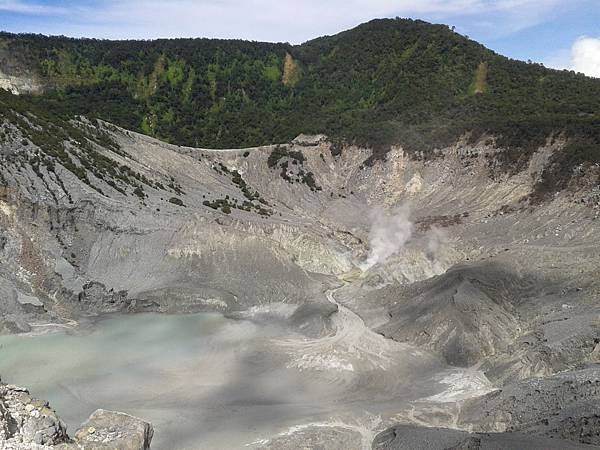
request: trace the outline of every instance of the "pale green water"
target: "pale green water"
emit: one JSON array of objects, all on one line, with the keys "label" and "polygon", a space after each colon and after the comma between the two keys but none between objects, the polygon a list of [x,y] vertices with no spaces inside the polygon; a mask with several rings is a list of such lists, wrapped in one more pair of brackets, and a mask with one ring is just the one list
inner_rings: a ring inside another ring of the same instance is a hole
[{"label": "pale green water", "polygon": [[187,447],[189,428],[201,428],[202,415],[188,409],[202,409],[203,397],[208,405],[215,390],[221,388],[239,368],[240,361],[263,338],[277,333],[275,328],[261,327],[246,321],[231,321],[218,314],[168,315],[142,314],[109,318],[100,322],[83,334],[60,332],[37,336],[0,336],[0,372],[3,381],[25,386],[37,397],[47,399],[67,423],[71,433],[96,408],[120,410],[140,416],[155,423],[156,433],[153,448],[176,448],[174,436],[167,434],[167,430],[177,430],[177,441],[187,448],[200,448],[195,445]]},{"label": "pale green water", "polygon": [[436,360],[407,347],[386,342],[383,348],[358,348],[361,329],[349,334],[350,327],[332,337],[308,339],[287,328],[281,318],[266,316],[261,323],[245,320],[232,320],[216,314],[170,315],[143,314],[118,316],[101,321],[86,331],[59,332],[40,336],[0,336],[0,374],[3,381],[27,387],[34,396],[48,400],[67,423],[71,434],[96,408],[124,411],[152,422],[156,430],[152,449],[224,449],[247,448],[247,444],[277,435],[294,426],[313,422],[344,421],[351,423],[366,415],[395,413],[408,402],[444,390],[431,378],[447,370]]}]

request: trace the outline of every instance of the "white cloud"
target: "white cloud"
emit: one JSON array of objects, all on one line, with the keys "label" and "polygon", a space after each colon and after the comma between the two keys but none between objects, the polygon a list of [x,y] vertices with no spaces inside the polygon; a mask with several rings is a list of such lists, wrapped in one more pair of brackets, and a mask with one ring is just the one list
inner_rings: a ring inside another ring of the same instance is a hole
[{"label": "white cloud", "polygon": [[555,16],[566,8],[572,8],[580,0],[575,0],[567,4],[562,0],[499,0],[486,2],[487,7],[486,13],[493,14],[493,18],[497,20],[495,24],[494,31],[499,35],[505,35],[514,33],[540,24]]},{"label": "white cloud", "polygon": [[432,0],[416,2],[412,0],[313,0],[295,1],[273,0],[221,0],[217,1],[201,0],[172,0],[168,2],[156,0],[111,0],[83,12],[79,19],[103,32],[109,37],[156,37],[199,36],[274,41],[287,41],[298,43],[325,34],[332,34],[378,17],[434,15],[441,18],[463,13],[466,10],[480,10],[483,0]]},{"label": "white cloud", "polygon": [[570,49],[561,49],[557,51],[549,58],[545,61],[547,66],[560,70],[564,69],[582,73],[588,76],[593,77],[600,78],[600,38],[584,37],[586,36],[577,39],[573,44]]},{"label": "white cloud", "polygon": [[573,45],[571,53],[571,69],[583,73],[589,76],[600,78],[600,38],[581,37]]},{"label": "white cloud", "polygon": [[325,34],[332,34],[377,17],[410,16],[435,21],[449,21],[459,18],[470,18],[474,30],[480,29],[483,34],[508,34],[542,23],[563,8],[572,8],[586,0],[571,0],[566,7],[564,0],[275,0],[90,0],[86,1],[66,0],[58,2],[62,7],[53,7],[38,0],[0,0],[0,10],[26,14],[62,15],[69,9],[69,21],[47,21],[37,32],[113,38],[141,38],[195,36],[299,42]]},{"label": "white cloud", "polygon": [[68,11],[65,8],[49,6],[37,3],[25,2],[18,0],[0,0],[0,11],[22,14],[39,15],[51,15],[64,14]]}]

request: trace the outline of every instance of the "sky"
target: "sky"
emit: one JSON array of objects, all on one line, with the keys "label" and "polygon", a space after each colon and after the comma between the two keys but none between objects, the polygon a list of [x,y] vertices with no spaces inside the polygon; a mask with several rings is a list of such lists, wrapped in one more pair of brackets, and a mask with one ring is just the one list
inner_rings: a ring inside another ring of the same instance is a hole
[{"label": "sky", "polygon": [[14,0],[0,0],[0,29],[5,31],[116,39],[148,39],[162,37],[192,37],[231,38],[278,42],[300,43],[319,36],[334,34],[375,18],[390,17],[408,17],[455,26],[456,31],[478,41],[497,52],[516,59],[530,60],[555,68],[572,70],[600,78],[600,0],[294,0]]}]

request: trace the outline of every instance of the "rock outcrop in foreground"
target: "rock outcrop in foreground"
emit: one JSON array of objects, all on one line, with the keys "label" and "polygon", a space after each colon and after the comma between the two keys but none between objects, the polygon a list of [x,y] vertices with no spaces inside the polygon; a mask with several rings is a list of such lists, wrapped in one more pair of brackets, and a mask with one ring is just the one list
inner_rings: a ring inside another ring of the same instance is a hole
[{"label": "rock outcrop in foreground", "polygon": [[76,432],[72,440],[68,435],[64,423],[46,401],[33,398],[26,389],[12,385],[0,384],[0,448],[8,450],[40,450],[52,448],[63,450],[149,450],[153,434],[152,425],[137,418],[123,413],[103,410],[96,410]]}]

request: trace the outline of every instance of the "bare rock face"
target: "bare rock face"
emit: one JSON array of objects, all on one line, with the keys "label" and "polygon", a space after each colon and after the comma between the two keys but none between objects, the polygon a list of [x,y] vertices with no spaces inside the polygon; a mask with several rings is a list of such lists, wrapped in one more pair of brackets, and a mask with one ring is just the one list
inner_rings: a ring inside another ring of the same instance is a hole
[{"label": "bare rock face", "polygon": [[453,267],[444,274],[421,283],[416,283],[408,287],[391,287],[386,290],[397,300],[389,310],[390,321],[379,331],[399,341],[407,341],[431,348],[440,354],[452,365],[470,366],[482,358],[506,347],[514,338],[519,329],[519,324],[514,312],[514,299],[523,298],[531,287],[532,281],[520,277],[503,267],[491,264],[481,265],[461,265]]},{"label": "bare rock face", "polygon": [[89,418],[76,432],[74,438],[75,442],[82,448],[92,450],[146,450],[150,448],[150,443],[153,436],[153,429],[152,425],[137,418],[120,412],[109,411],[97,409]]},{"label": "bare rock face", "polygon": [[37,93],[43,90],[41,83],[31,74],[12,75],[0,71],[0,88],[5,89],[15,94]]},{"label": "bare rock face", "polygon": [[68,438],[65,425],[46,401],[32,398],[26,389],[11,385],[1,384],[0,389],[0,448],[36,448],[36,446],[50,446],[68,442]]},{"label": "bare rock face", "polygon": [[400,425],[389,429],[377,435],[373,443],[373,450],[520,450],[526,448],[532,450],[582,450],[594,448],[589,446],[563,440],[529,435],[521,433],[470,433],[458,430],[439,428],[430,428],[407,425]]},{"label": "bare rock face", "polygon": [[85,423],[77,430],[73,440],[68,435],[64,423],[46,401],[33,398],[26,389],[12,385],[0,384],[0,449],[7,450],[121,450],[148,450],[154,433],[152,425],[132,416],[119,412],[96,410]]},{"label": "bare rock face", "polygon": [[595,365],[582,370],[562,373],[545,378],[535,378],[516,383],[481,397],[467,401],[463,407],[458,424],[477,424],[472,427],[475,431],[490,432],[521,432],[545,435],[549,437],[570,440],[593,445],[600,446],[600,406],[597,400],[600,393],[600,366]]},{"label": "bare rock face", "polygon": [[78,301],[90,309],[94,308],[96,310],[110,312],[121,311],[129,304],[127,301],[127,291],[109,292],[102,283],[92,281],[84,284],[82,290],[78,295]]}]

